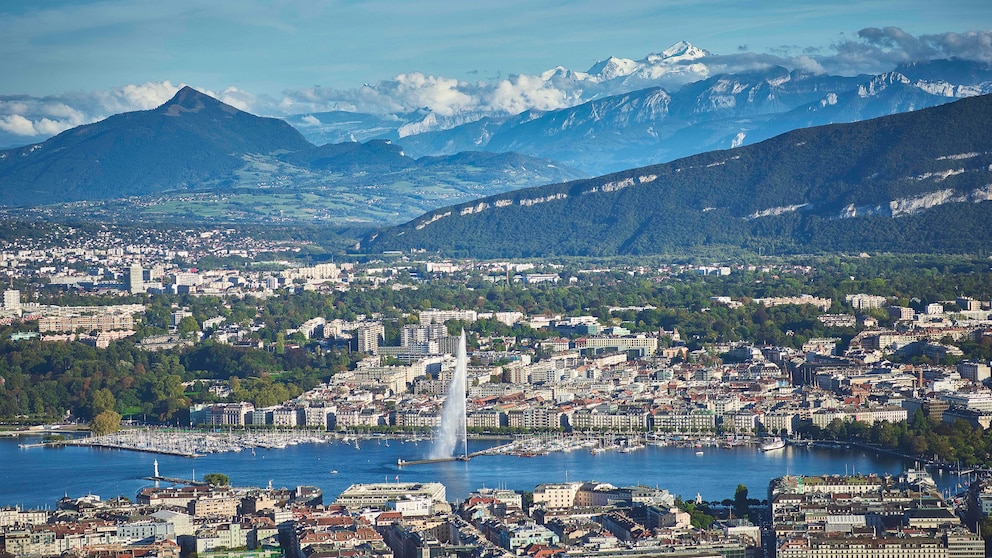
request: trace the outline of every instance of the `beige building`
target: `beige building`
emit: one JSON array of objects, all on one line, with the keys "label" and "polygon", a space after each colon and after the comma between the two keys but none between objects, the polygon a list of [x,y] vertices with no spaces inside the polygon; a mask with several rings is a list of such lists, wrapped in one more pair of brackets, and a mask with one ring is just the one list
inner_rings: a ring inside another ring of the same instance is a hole
[{"label": "beige building", "polygon": [[446,487],[440,483],[398,483],[353,484],[339,495],[334,504],[344,506],[350,510],[359,510],[368,506],[385,510],[390,502],[414,498],[427,498],[436,504],[446,502]]},{"label": "beige building", "polygon": [[575,503],[577,494],[583,483],[577,482],[569,483],[543,484],[536,486],[533,493],[533,501],[535,505],[542,505],[548,509],[560,509],[572,507]]}]

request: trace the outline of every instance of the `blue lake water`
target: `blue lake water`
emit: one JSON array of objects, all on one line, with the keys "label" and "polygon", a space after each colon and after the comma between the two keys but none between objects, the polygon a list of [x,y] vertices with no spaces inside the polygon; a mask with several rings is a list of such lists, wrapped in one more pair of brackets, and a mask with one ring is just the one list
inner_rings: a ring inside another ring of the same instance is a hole
[{"label": "blue lake water", "polygon": [[[358,447],[344,443],[302,444],[280,449],[260,449],[190,458],[83,447],[45,448],[19,448],[18,442],[39,441],[35,438],[10,439],[0,439],[0,506],[51,507],[63,496],[77,497],[91,493],[106,498],[122,495],[132,498],[140,488],[153,484],[143,478],[152,475],[156,459],[162,476],[202,479],[206,473],[226,473],[234,485],[288,487],[307,484],[323,488],[325,502],[330,502],[351,483],[426,481],[445,483],[449,500],[459,500],[478,487],[504,487],[517,490],[532,490],[538,483],[571,480],[597,480],[619,486],[637,484],[657,486],[689,500],[699,493],[706,500],[731,499],[739,482],[747,485],[752,497],[764,499],[770,479],[788,474],[898,473],[914,465],[902,459],[857,449],[802,448],[790,447],[765,454],[752,447],[706,448],[701,456],[692,448],[650,447],[631,453],[610,452],[593,455],[587,450],[527,457],[507,456],[480,456],[469,461],[398,467],[397,459],[423,459],[431,448],[429,442],[362,440]],[[479,451],[497,442],[469,440],[469,451]],[[954,487],[955,479],[937,478],[942,487]]]}]

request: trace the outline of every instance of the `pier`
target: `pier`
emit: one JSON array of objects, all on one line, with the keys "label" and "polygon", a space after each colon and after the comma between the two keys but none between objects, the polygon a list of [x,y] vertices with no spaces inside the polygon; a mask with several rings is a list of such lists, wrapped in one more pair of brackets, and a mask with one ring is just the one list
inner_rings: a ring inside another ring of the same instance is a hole
[{"label": "pier", "polygon": [[160,447],[150,446],[138,447],[127,444],[101,441],[97,438],[87,438],[76,441],[66,442],[60,442],[66,445],[87,446],[108,449],[122,450],[176,456],[190,458],[200,457],[200,454],[172,447]]},{"label": "pier", "polygon": [[170,484],[184,484],[188,486],[205,486],[209,484],[205,482],[191,479],[182,479],[174,477],[150,476],[152,477],[145,477],[145,480],[151,480],[157,482],[166,482]]},{"label": "pier", "polygon": [[405,460],[401,458],[397,460],[397,466],[400,467],[437,463],[460,461],[468,462],[471,458],[487,454],[486,450],[485,451],[475,452],[465,455],[431,459],[409,460]]},{"label": "pier", "polygon": [[176,485],[205,486],[209,484],[203,481],[198,481],[191,479],[187,479],[159,476],[151,476],[149,477],[145,477],[145,480],[160,482],[165,482]]}]

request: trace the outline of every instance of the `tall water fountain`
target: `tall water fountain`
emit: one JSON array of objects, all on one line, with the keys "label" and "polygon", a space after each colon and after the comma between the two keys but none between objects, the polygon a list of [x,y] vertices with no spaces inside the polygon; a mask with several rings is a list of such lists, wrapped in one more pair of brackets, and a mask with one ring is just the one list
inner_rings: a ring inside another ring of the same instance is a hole
[{"label": "tall water fountain", "polygon": [[[430,455],[430,459],[441,459],[454,457],[467,456],[466,406],[467,362],[466,339],[464,329],[461,334],[456,355],[456,365],[452,379],[448,387],[439,426],[434,433],[432,449]],[[460,454],[456,454],[460,442],[462,446]]]}]

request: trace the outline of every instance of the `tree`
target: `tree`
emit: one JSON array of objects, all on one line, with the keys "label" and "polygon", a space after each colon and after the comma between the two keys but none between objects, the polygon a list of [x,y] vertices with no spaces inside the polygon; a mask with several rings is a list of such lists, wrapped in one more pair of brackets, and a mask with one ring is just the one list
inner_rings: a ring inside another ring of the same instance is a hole
[{"label": "tree", "polygon": [[184,338],[189,338],[195,333],[200,331],[200,325],[193,316],[186,316],[182,318],[177,326],[177,332]]},{"label": "tree", "polygon": [[227,486],[230,480],[228,476],[224,474],[220,473],[211,473],[204,475],[204,481],[213,486]]},{"label": "tree", "polygon": [[738,484],[734,497],[733,507],[735,516],[739,518],[744,518],[749,515],[748,492],[748,488],[743,484]]},{"label": "tree", "polygon": [[120,429],[121,419],[121,415],[112,410],[107,410],[98,414],[89,424],[92,435],[99,436],[114,433]]},{"label": "tree", "polygon": [[92,402],[92,410],[94,416],[109,410],[114,410],[116,403],[116,399],[113,393],[108,388],[101,388],[93,393]]}]

